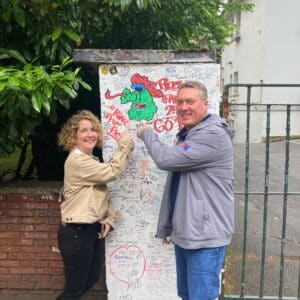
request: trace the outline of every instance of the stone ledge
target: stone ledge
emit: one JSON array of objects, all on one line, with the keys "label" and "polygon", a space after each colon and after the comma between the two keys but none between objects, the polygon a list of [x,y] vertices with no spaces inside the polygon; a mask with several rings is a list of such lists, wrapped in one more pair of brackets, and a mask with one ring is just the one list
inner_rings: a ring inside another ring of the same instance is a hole
[{"label": "stone ledge", "polygon": [[48,181],[28,180],[30,181],[16,180],[18,181],[13,181],[5,182],[0,184],[0,194],[17,194],[15,193],[21,194],[19,193],[28,194],[58,194],[59,191],[63,184],[63,182],[61,181]]}]

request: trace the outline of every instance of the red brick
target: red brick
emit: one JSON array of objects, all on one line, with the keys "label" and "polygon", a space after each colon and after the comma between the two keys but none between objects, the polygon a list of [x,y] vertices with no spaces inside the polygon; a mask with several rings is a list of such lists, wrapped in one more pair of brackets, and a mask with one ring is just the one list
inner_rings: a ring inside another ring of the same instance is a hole
[{"label": "red brick", "polygon": [[26,260],[22,261],[19,261],[20,265],[20,267],[48,267],[48,265],[49,265],[47,261],[43,261],[39,260],[41,261],[31,260]]},{"label": "red brick", "polygon": [[9,290],[18,289],[21,294],[23,289],[29,295],[34,293],[37,289],[47,290],[45,289],[53,290],[62,289],[64,281],[63,270],[63,264],[60,253],[56,252],[57,248],[57,231],[61,222],[60,209],[57,200],[57,195],[52,194],[40,195],[24,194],[17,193],[1,197],[0,193],[0,211],[2,207],[2,213],[0,213],[0,288],[4,288]]},{"label": "red brick", "polygon": [[22,223],[25,224],[48,224],[49,222],[49,218],[42,218],[44,217],[36,218],[29,217],[27,218],[28,217],[23,217],[22,219]]},{"label": "red brick", "polygon": [[27,268],[25,267],[20,268],[22,267],[20,267],[16,268],[12,267],[10,268],[9,269],[9,273],[12,274],[35,274],[35,269],[31,267],[32,268],[28,267]]},{"label": "red brick", "polygon": [[5,232],[1,232],[0,234],[0,238],[3,239],[16,239],[21,237],[21,236],[20,232],[15,232],[17,231],[12,232],[9,231]]},{"label": "red brick", "polygon": [[54,217],[50,219],[49,224],[60,224],[61,220],[61,217],[57,217],[57,218]]},{"label": "red brick", "polygon": [[52,248],[53,246],[57,246],[57,243],[50,239],[38,239],[34,240],[34,245],[37,246],[48,246]]},{"label": "red brick", "polygon": [[7,281],[7,282],[11,281],[18,282],[22,281],[22,275],[17,275],[7,274],[3,275],[5,274],[0,274],[0,279],[1,283],[3,281]]},{"label": "red brick", "polygon": [[8,282],[4,281],[6,282],[1,282],[0,280],[0,289],[7,289],[8,287]]},{"label": "red brick", "polygon": [[60,267],[63,268],[63,264],[62,260],[58,261],[50,261],[49,263],[49,267],[52,268],[56,268]]},{"label": "red brick", "polygon": [[63,272],[62,268],[36,268],[36,274],[63,274]]},{"label": "red brick", "polygon": [[52,253],[51,254],[47,253],[43,254],[41,253],[37,253],[36,255],[36,259],[39,260],[49,260],[47,261],[56,260],[60,260],[61,258],[61,257],[60,253],[54,253],[56,254]]},{"label": "red brick", "polygon": [[35,282],[8,282],[8,285],[7,285],[9,289],[34,289],[35,287]]},{"label": "red brick", "polygon": [[21,225],[13,224],[8,224],[7,226],[7,230],[10,231],[24,232],[29,231],[33,231],[33,225],[29,225],[19,224]]},{"label": "red brick", "polygon": [[57,201],[56,203],[51,203],[49,204],[50,208],[50,209],[54,210],[58,210],[59,212],[60,208],[60,205]]},{"label": "red brick", "polygon": [[50,275],[23,275],[23,281],[28,282],[50,282]]},{"label": "red brick", "polygon": [[8,216],[18,216],[22,217],[24,216],[31,217],[35,215],[35,212],[32,210],[21,209],[18,209],[14,210],[9,210],[7,213]]},{"label": "red brick", "polygon": [[49,238],[49,234],[45,232],[44,233],[40,232],[26,232],[22,233],[22,238],[28,239],[26,238],[35,239],[44,239]]},{"label": "red brick", "polygon": [[53,240],[57,240],[57,232],[51,232],[49,238]]},{"label": "red brick", "polygon": [[0,224],[0,231],[6,231],[6,224]]},{"label": "red brick", "polygon": [[24,203],[23,206],[25,209],[32,210],[36,209],[47,210],[49,209],[49,204],[43,202],[41,203]]},{"label": "red brick", "polygon": [[0,219],[0,223],[2,224],[6,223],[4,224],[17,224],[21,223],[21,217],[10,217],[4,216],[6,217],[1,216]]},{"label": "red brick", "polygon": [[19,266],[19,261],[11,260],[0,260],[0,267],[15,267]]},{"label": "red brick", "polygon": [[26,260],[34,260],[36,257],[37,256],[33,253],[10,253],[8,254],[9,258],[9,259]]},{"label": "red brick", "polygon": [[60,219],[61,216],[60,211],[56,210],[49,210],[48,212],[48,216],[52,218],[54,218],[58,217]]},{"label": "red brick", "polygon": [[54,282],[60,282],[60,283],[64,282],[64,275],[52,275],[51,277],[51,281]]},{"label": "red brick", "polygon": [[23,203],[19,202],[10,202],[6,201],[8,202],[2,202],[0,206],[2,208],[13,210],[15,209],[19,209],[23,208]]},{"label": "red brick", "polygon": [[49,217],[51,213],[49,210],[35,210],[34,212],[34,216],[37,217]]},{"label": "red brick", "polygon": [[38,231],[44,232],[42,231],[50,232],[54,232],[56,233],[58,229],[58,225],[42,224],[40,225],[34,225],[34,230],[40,232]]},{"label": "red brick", "polygon": [[9,268],[1,267],[0,268],[0,274],[7,274],[9,270],[7,269]]},{"label": "red brick", "polygon": [[21,245],[31,246],[34,245],[34,240],[32,239],[21,239]]},{"label": "red brick", "polygon": [[19,246],[0,246],[0,252],[7,252],[11,253],[16,252],[21,252],[21,247]]},{"label": "red brick", "polygon": [[19,245],[23,246],[21,245],[32,246],[33,244],[33,239],[8,239],[7,241],[7,245]]},{"label": "red brick", "polygon": [[27,252],[42,253],[46,253],[51,251],[50,248],[51,247],[45,246],[46,247],[40,246],[23,246],[22,248],[23,252]]},{"label": "red brick", "polygon": [[7,200],[7,196],[4,194],[0,194],[0,201],[6,201]]}]

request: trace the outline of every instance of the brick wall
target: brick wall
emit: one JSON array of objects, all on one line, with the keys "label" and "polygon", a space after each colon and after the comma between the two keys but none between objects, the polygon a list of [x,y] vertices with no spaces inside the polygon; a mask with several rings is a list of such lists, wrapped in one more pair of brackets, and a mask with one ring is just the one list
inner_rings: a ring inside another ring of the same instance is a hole
[{"label": "brick wall", "polygon": [[[59,206],[57,200],[57,192],[49,192],[45,194],[25,193],[5,192],[0,191],[0,299],[29,299],[54,299],[63,287],[63,266],[57,243],[57,231],[60,221],[60,217]],[[100,282],[83,299],[106,299],[105,294],[105,279],[103,273]]]}]

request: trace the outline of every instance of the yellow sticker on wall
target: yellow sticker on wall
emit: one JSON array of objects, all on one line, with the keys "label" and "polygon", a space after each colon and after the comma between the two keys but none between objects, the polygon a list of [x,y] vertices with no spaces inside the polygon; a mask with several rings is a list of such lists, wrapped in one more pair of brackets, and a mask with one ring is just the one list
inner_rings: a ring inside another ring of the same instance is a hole
[{"label": "yellow sticker on wall", "polygon": [[108,75],[109,73],[109,68],[107,67],[101,67],[101,73],[104,75]]}]

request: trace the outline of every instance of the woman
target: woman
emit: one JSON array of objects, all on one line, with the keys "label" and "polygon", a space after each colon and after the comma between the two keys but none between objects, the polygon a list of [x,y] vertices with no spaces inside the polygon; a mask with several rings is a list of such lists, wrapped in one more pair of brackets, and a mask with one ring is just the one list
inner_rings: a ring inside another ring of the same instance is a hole
[{"label": "woman", "polygon": [[70,118],[63,127],[58,137],[58,144],[70,152],[65,162],[64,171],[63,201],[61,205],[61,224],[58,231],[58,244],[64,264],[65,283],[63,292],[56,299],[78,299],[99,280],[100,268],[100,239],[106,237],[109,231],[113,230],[117,214],[112,207],[107,189],[107,183],[112,181],[119,177],[126,166],[129,156],[135,146],[130,135],[126,130],[122,135],[118,143],[118,147],[109,163],[102,163],[92,154],[95,147],[102,148],[102,127],[97,117],[89,111],[83,110]]}]

